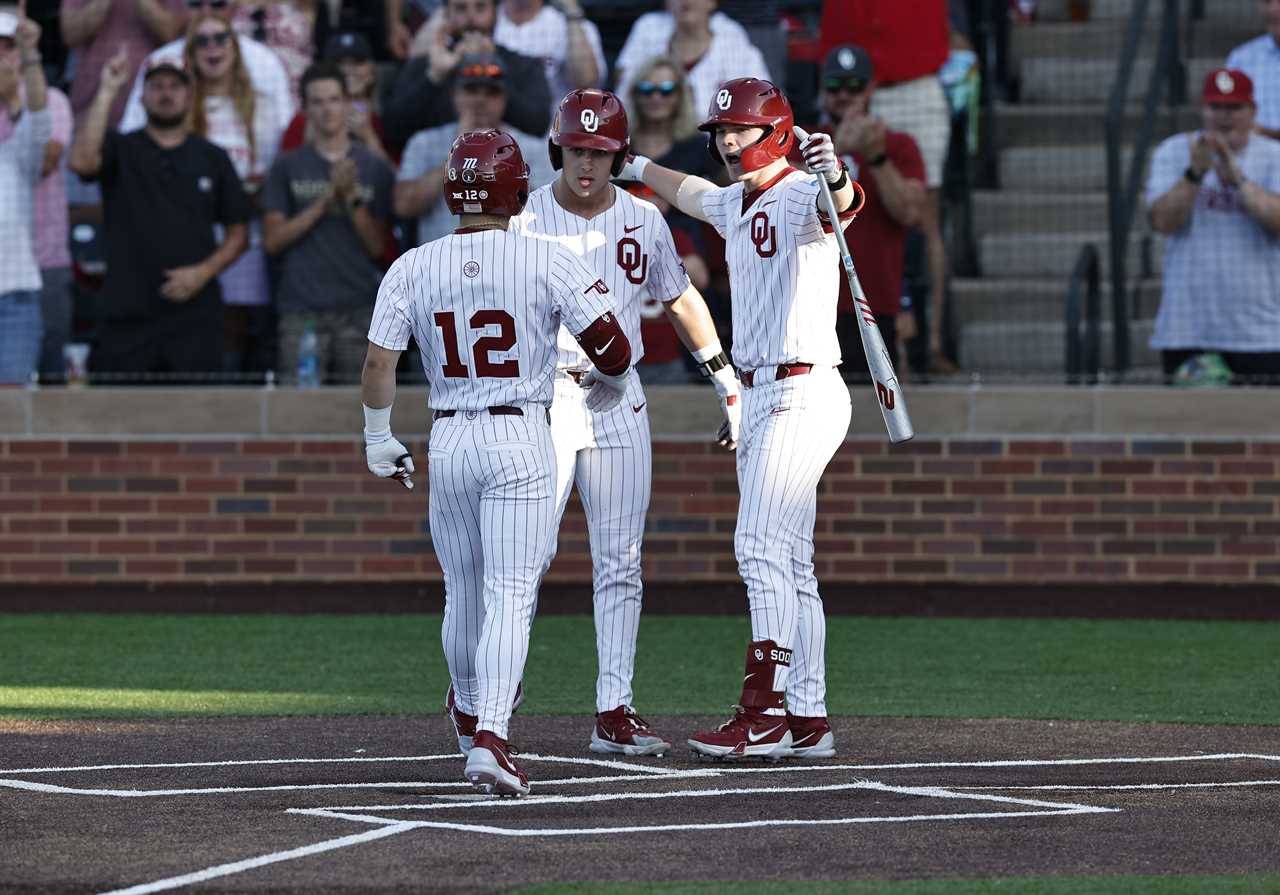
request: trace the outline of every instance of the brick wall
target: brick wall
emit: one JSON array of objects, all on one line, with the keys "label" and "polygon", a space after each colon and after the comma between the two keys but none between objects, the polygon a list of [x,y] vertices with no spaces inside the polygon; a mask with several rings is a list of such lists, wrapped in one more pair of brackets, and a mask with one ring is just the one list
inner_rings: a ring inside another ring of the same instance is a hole
[{"label": "brick wall", "polygon": [[[1280,440],[984,439],[920,440],[896,449],[876,438],[849,440],[830,466],[821,488],[817,534],[817,572],[823,581],[1071,581],[1086,580],[1280,582]],[[0,582],[328,580],[363,578],[439,578],[426,523],[425,474],[413,494],[369,476],[356,440],[67,441],[13,439],[0,443]],[[732,457],[688,441],[659,441],[655,447],[654,491],[645,548],[648,581],[735,580],[732,537],[737,503]],[[591,576],[584,521],[575,500],[565,521],[551,579],[585,583]]]}]

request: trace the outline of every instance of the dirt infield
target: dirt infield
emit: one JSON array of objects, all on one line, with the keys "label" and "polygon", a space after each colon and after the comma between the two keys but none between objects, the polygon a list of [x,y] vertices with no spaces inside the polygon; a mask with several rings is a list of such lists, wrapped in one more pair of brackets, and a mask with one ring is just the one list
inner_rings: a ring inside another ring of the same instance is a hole
[{"label": "dirt infield", "polygon": [[[195,883],[203,891],[351,890],[472,892],[567,880],[828,879],[1273,872],[1280,869],[1274,838],[1280,807],[1280,729],[1104,723],[836,718],[838,759],[809,763],[700,764],[681,750],[663,759],[606,759],[585,751],[590,723],[582,718],[517,716],[512,731],[535,787],[529,799],[497,801],[476,796],[461,778],[462,765],[443,717],[360,717],[102,722],[0,723],[0,823],[6,846],[0,861],[0,891],[161,891]],[[680,736],[716,719],[653,718],[654,726]]]}]

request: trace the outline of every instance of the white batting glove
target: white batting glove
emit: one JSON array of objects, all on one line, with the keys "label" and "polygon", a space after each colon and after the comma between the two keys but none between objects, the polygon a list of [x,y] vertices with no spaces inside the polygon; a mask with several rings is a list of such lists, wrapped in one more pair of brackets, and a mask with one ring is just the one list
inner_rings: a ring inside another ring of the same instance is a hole
[{"label": "white batting glove", "polygon": [[720,398],[721,409],[725,419],[717,433],[717,444],[731,451],[735,450],[739,439],[741,419],[741,405],[738,381],[733,368],[725,367],[712,374],[710,378]]},{"label": "white batting glove", "polygon": [[593,367],[581,380],[580,387],[587,391],[585,402],[588,409],[595,413],[607,412],[618,406],[626,392],[628,381],[631,373],[629,369],[621,375],[613,376],[601,372]]},{"label": "white batting glove", "polygon": [[411,476],[415,471],[411,454],[401,442],[390,436],[385,440],[375,443],[366,443],[366,453],[368,468],[374,475],[384,478],[393,478],[402,483],[407,490],[412,490],[414,486]]},{"label": "white batting glove", "polygon": [[830,184],[839,181],[841,174],[841,164],[835,152],[834,146],[830,136],[824,133],[812,133],[800,143],[800,149],[810,173],[820,173]]},{"label": "white batting glove", "polygon": [[613,179],[619,181],[636,181],[643,182],[643,171],[650,163],[650,159],[641,155],[628,155],[625,162],[620,171]]}]

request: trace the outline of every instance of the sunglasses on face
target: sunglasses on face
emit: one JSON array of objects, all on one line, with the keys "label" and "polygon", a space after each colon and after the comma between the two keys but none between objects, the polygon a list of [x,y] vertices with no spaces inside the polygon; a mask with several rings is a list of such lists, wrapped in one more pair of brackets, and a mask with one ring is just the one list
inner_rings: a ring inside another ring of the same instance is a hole
[{"label": "sunglasses on face", "polygon": [[206,6],[213,9],[221,9],[229,6],[230,0],[187,0],[186,4],[189,9],[198,9]]},{"label": "sunglasses on face", "polygon": [[646,81],[638,82],[636,86],[636,92],[642,96],[649,96],[656,93],[665,96],[670,96],[677,90],[677,83],[668,79],[667,81],[657,82]]},{"label": "sunglasses on face", "polygon": [[225,31],[214,34],[200,34],[193,37],[192,42],[193,47],[198,50],[213,46],[224,47],[230,42],[230,32]]},{"label": "sunglasses on face", "polygon": [[471,64],[460,69],[460,73],[462,77],[471,78],[485,78],[496,79],[501,77],[503,73],[499,66],[492,64]]},{"label": "sunglasses on face", "polygon": [[826,91],[834,93],[843,91],[855,94],[860,93],[866,88],[867,84],[865,80],[856,78],[840,79],[833,78],[825,80],[824,87]]}]

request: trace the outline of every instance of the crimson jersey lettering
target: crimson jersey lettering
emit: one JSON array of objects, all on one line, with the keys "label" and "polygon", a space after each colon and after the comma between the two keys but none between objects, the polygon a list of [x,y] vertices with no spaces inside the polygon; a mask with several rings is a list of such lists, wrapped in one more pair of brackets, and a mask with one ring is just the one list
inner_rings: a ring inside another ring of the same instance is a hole
[{"label": "crimson jersey lettering", "polygon": [[630,237],[625,237],[618,241],[616,253],[617,264],[624,271],[628,281],[635,284],[643,284],[648,271],[649,257],[642,249],[638,241]]},{"label": "crimson jersey lettering", "polygon": [[777,238],[776,227],[770,225],[768,214],[762,211],[756,213],[752,218],[750,225],[750,237],[757,254],[764,259],[774,256],[777,251]]}]

